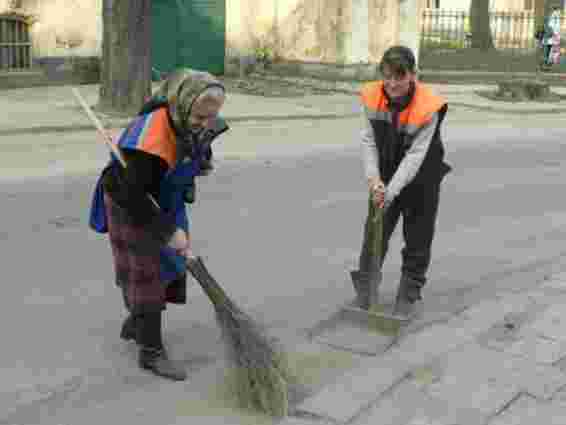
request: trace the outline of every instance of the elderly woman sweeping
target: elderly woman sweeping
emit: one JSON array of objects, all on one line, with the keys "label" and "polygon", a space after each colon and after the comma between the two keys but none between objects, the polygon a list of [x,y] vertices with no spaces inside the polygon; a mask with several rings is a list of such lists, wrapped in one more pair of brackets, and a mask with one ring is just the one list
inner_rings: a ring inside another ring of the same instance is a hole
[{"label": "elderly woman sweeping", "polygon": [[99,233],[108,233],[113,255],[117,286],[121,288],[125,304],[129,314],[122,326],[121,337],[126,340],[135,340],[139,346],[139,366],[161,376],[175,380],[186,380],[186,372],[182,366],[168,357],[162,341],[162,315],[167,303],[186,304],[186,257],[192,257],[190,238],[190,220],[186,203],[194,202],[195,177],[209,173],[212,155],[211,142],[229,128],[218,114],[225,101],[225,90],[222,84],[209,74],[190,70],[180,70],[172,73],[117,140],[127,166],[122,167],[114,156],[102,172],[97,184],[91,209],[90,226]]}]

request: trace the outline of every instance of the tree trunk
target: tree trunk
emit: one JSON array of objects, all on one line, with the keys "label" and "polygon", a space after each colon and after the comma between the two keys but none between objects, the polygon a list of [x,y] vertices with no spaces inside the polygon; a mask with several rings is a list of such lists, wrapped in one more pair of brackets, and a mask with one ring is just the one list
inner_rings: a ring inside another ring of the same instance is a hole
[{"label": "tree trunk", "polygon": [[489,5],[489,0],[472,0],[470,7],[470,26],[472,37],[472,47],[481,49],[482,50],[486,50],[493,49],[494,47],[490,24]]},{"label": "tree trunk", "polygon": [[103,31],[101,77],[99,108],[105,111],[123,114],[137,113],[143,104],[144,100],[151,92],[151,0],[103,0]]}]

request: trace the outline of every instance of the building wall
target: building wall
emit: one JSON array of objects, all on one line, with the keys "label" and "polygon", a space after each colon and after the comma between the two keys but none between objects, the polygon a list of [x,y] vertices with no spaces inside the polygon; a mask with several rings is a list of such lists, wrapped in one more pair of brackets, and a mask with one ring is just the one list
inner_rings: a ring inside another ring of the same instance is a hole
[{"label": "building wall", "polygon": [[23,0],[22,4],[24,12],[34,14],[37,20],[30,28],[33,45],[33,54],[35,58],[51,56],[57,57],[72,56],[99,56],[101,50],[102,28],[102,0]]},{"label": "building wall", "polygon": [[369,25],[370,31],[370,61],[375,62],[380,60],[382,55],[388,47],[399,42],[399,0],[369,0],[370,16],[370,21]]},{"label": "building wall", "polygon": [[348,55],[348,40],[352,31],[351,22],[351,1],[345,0],[248,0],[239,2],[227,1],[227,43],[229,56],[252,54],[255,47],[262,44],[267,46],[283,59],[318,62],[345,62]]},{"label": "building wall", "polygon": [[[262,44],[267,46],[283,59],[310,62],[333,63],[377,62],[387,47],[399,42],[399,0],[226,0],[226,39],[228,56],[253,55],[255,47]],[[34,57],[91,56],[100,56],[102,40],[102,0],[23,0],[23,8],[37,16],[37,22],[31,27]],[[7,5],[9,0],[0,0],[0,7]],[[415,0],[424,8],[425,0]]]},{"label": "building wall", "polygon": [[[385,50],[392,45],[399,43],[400,19],[400,9],[399,0],[249,0],[240,2],[228,1],[227,32],[228,56],[235,57],[241,54],[253,54],[253,47],[263,42],[274,49],[282,59],[310,62],[353,64],[379,61]],[[417,39],[421,21],[420,16],[426,5],[426,0],[411,0],[417,7],[417,28],[415,35]]]}]

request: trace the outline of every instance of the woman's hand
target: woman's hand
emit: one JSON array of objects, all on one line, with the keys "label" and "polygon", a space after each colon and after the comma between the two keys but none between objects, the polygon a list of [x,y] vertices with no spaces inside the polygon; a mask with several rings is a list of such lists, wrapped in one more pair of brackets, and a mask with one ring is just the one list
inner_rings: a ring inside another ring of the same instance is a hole
[{"label": "woman's hand", "polygon": [[379,208],[383,208],[384,204],[385,196],[385,186],[380,177],[373,177],[368,179],[369,189],[373,199],[375,206]]},{"label": "woman's hand", "polygon": [[181,228],[177,228],[170,239],[167,245],[171,248],[180,253],[184,254],[187,249],[189,243],[188,240],[188,236],[186,232]]}]

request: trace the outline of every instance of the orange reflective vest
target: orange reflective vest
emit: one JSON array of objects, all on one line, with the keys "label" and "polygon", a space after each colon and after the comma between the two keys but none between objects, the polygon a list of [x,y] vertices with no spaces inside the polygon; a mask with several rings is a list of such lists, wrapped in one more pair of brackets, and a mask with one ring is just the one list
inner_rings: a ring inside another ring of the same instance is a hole
[{"label": "orange reflective vest", "polygon": [[[444,100],[432,93],[430,89],[418,82],[415,83],[411,98],[407,106],[401,111],[395,112],[390,109],[390,101],[385,93],[382,80],[364,84],[361,93],[361,99],[374,133],[374,137],[379,153],[379,165],[381,178],[386,184],[390,181],[404,156],[418,135],[421,128],[429,123],[434,113],[438,113],[439,117],[437,127],[425,158],[415,178],[411,184],[418,184],[440,180],[451,168],[443,162],[444,154],[444,149],[439,129],[447,111],[447,105]],[[394,127],[394,114],[398,117],[397,121]]]}]

